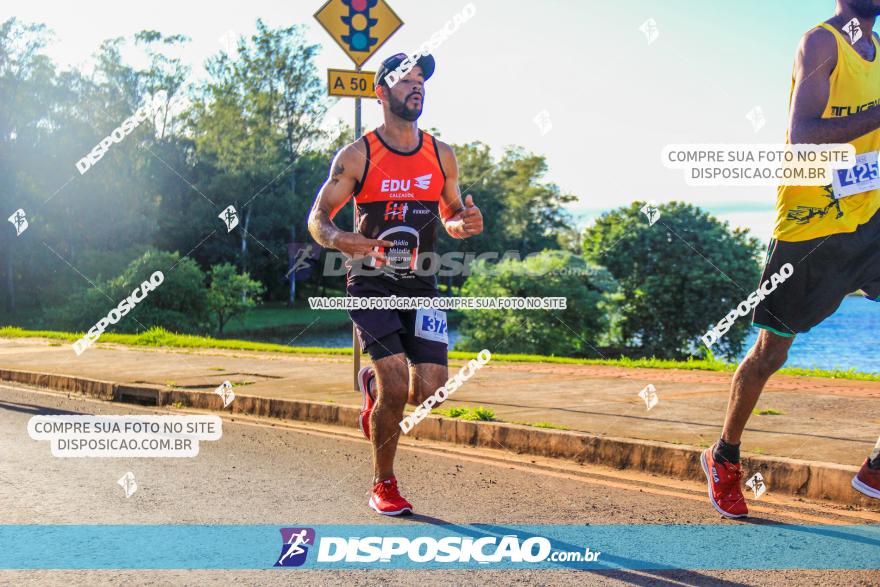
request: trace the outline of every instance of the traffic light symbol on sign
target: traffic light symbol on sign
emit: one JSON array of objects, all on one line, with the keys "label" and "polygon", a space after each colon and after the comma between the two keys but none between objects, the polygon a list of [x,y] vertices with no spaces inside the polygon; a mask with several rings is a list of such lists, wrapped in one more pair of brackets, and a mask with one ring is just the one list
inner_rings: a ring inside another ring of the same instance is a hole
[{"label": "traffic light symbol on sign", "polygon": [[370,9],[376,6],[378,0],[341,0],[349,9],[349,15],[341,17],[344,24],[348,26],[349,30],[348,34],[341,37],[343,41],[348,44],[349,50],[361,52],[369,52],[372,46],[378,42],[377,38],[370,36],[370,29],[377,24],[378,20],[369,16]]},{"label": "traffic light symbol on sign", "polygon": [[352,61],[360,68],[403,24],[385,0],[327,0],[315,14],[315,18]]}]

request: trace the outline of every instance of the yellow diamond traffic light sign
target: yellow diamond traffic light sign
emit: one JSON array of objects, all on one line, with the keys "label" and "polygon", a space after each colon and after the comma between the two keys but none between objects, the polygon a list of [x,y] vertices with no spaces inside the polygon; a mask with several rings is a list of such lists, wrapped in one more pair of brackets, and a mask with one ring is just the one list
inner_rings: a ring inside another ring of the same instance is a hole
[{"label": "yellow diamond traffic light sign", "polygon": [[355,64],[358,68],[391,37],[404,24],[384,0],[329,0],[313,15]]}]

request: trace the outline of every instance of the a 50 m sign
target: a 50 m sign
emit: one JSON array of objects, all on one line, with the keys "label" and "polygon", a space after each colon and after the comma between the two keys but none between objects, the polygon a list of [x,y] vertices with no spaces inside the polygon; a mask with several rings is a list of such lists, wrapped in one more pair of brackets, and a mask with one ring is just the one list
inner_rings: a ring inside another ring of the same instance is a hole
[{"label": "a 50 m sign", "polygon": [[376,72],[332,69],[328,69],[328,80],[327,84],[329,96],[375,98],[375,94],[373,83]]}]

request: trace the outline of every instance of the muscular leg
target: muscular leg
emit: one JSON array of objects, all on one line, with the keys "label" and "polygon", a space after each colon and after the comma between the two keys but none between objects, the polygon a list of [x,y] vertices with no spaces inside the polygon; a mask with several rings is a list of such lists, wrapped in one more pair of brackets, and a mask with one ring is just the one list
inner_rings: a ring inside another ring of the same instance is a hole
[{"label": "muscular leg", "polygon": [[406,358],[403,352],[376,360],[373,364],[377,379],[377,399],[370,418],[371,438],[373,450],[374,474],[374,484],[394,476],[393,465],[400,432],[399,424],[402,418],[408,394],[408,383],[409,375]]},{"label": "muscular leg", "polygon": [[421,363],[410,366],[409,404],[416,406],[422,404],[427,398],[435,393],[439,388],[443,386],[448,379],[448,368],[444,365],[429,363]]},{"label": "muscular leg", "polygon": [[737,445],[740,441],[742,433],[750,416],[769,377],[781,368],[787,358],[789,349],[794,341],[794,337],[783,337],[762,329],[755,343],[734,374],[722,437],[725,443]]}]

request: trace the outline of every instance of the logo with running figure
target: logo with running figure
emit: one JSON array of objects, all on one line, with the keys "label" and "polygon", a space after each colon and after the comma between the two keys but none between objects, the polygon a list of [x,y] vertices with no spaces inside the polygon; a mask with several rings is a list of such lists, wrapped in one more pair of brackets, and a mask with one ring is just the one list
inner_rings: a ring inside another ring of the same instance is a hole
[{"label": "logo with running figure", "polygon": [[851,43],[853,45],[860,40],[863,36],[861,24],[857,18],[854,18],[842,27],[844,32],[846,32],[850,39]]},{"label": "logo with running figure", "polygon": [[745,117],[752,125],[754,132],[760,131],[766,124],[766,119],[764,115],[763,110],[760,106],[756,106],[747,113]]},{"label": "logo with running figure", "polygon": [[649,222],[649,226],[653,226],[659,219],[661,215],[661,212],[656,202],[652,200],[644,205],[641,209],[641,213],[645,215]]},{"label": "logo with running figure", "polygon": [[309,260],[312,256],[313,245],[307,244],[304,248],[300,248],[297,252],[294,258],[294,265],[290,272],[297,272],[307,268],[310,266]]},{"label": "logo with running figure", "polygon": [[228,233],[232,231],[239,223],[239,218],[236,210],[234,206],[230,205],[217,217],[223,221],[227,228]]},{"label": "logo with running figure", "polygon": [[315,530],[312,528],[281,528],[282,544],[280,555],[274,566],[279,567],[296,567],[301,566],[305,563],[308,553],[309,547],[315,545]]},{"label": "logo with running figure", "polygon": [[20,236],[28,227],[28,223],[24,209],[19,209],[9,217],[8,220],[15,228],[16,232],[16,236]]},{"label": "logo with running figure", "polygon": [[129,498],[137,491],[138,487],[133,473],[129,471],[118,480],[117,483],[119,485],[123,488],[126,498]]},{"label": "logo with running figure", "polygon": [[649,45],[655,42],[658,38],[660,33],[658,25],[654,18],[649,18],[638,28],[646,38]]},{"label": "logo with running figure", "polygon": [[390,201],[386,203],[386,208],[384,216],[384,221],[394,220],[404,222],[405,220],[407,211],[409,207],[407,203],[403,202],[392,202]]},{"label": "logo with running figure", "polygon": [[746,482],[746,486],[750,488],[753,492],[756,499],[760,498],[766,491],[766,487],[764,479],[760,472],[756,472],[754,476],[753,476]]}]

